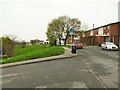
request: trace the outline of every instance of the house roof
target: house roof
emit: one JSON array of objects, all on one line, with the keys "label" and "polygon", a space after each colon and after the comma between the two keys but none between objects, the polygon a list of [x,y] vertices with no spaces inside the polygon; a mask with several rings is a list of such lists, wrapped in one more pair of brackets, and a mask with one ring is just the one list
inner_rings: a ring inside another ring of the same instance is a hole
[{"label": "house roof", "polygon": [[89,31],[98,29],[102,27],[104,27],[110,25],[116,24],[120,23],[120,22],[113,22],[115,23],[111,23],[106,25],[100,26],[96,28],[88,30]]}]

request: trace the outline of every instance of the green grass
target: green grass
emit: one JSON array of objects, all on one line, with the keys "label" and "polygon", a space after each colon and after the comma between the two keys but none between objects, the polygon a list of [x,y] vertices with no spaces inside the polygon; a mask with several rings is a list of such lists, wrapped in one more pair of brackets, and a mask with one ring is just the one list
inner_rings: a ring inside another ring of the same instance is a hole
[{"label": "green grass", "polygon": [[6,58],[0,61],[0,62],[4,64],[7,63],[16,62],[20,61],[33,59],[47,57],[51,56],[60,55],[64,53],[64,49],[60,46],[49,46],[49,47],[45,45],[35,45],[31,46],[26,46],[25,48],[17,47],[14,49],[15,56],[10,58]]},{"label": "green grass", "polygon": [[71,48],[71,45],[64,45],[64,47]]},{"label": "green grass", "polygon": [[14,52],[15,56],[18,55],[19,55],[31,52],[32,51],[39,50],[43,49],[47,47],[47,45],[33,45],[31,46],[27,46],[23,48],[21,47],[16,47],[14,48]]}]

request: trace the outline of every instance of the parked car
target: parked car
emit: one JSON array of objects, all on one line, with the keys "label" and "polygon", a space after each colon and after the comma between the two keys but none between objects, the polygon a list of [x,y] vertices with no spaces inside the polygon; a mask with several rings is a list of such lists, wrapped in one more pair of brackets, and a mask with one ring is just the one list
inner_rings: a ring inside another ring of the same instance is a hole
[{"label": "parked car", "polygon": [[76,42],[75,45],[77,49],[80,48],[78,49],[83,49],[83,44],[80,42]]},{"label": "parked car", "polygon": [[110,42],[103,42],[101,45],[102,49],[109,50],[118,50],[118,45],[117,47],[114,43]]}]

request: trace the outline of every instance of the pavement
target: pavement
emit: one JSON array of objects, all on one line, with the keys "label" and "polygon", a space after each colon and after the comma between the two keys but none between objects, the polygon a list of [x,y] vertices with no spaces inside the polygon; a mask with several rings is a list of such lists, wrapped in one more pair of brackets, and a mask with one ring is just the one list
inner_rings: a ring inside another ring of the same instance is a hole
[{"label": "pavement", "polygon": [[15,62],[6,64],[2,64],[1,63],[0,68],[4,68],[9,67],[21,65],[34,63],[41,62],[49,61],[54,60],[62,59],[74,57],[78,55],[79,54],[73,54],[71,53],[71,49],[69,48],[63,47],[65,51],[64,54],[61,55],[48,57],[35,59],[24,61]]}]

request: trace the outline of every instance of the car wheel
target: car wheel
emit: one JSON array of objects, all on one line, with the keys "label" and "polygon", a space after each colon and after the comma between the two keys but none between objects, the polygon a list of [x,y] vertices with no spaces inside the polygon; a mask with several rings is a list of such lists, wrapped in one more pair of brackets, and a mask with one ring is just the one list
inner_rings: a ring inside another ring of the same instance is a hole
[{"label": "car wheel", "polygon": [[104,49],[107,50],[107,47]]},{"label": "car wheel", "polygon": [[107,51],[109,51],[111,50],[107,48]]},{"label": "car wheel", "polygon": [[102,49],[103,51],[103,48]]}]

